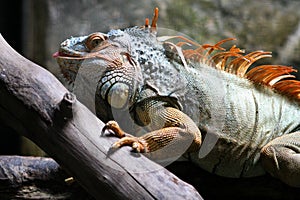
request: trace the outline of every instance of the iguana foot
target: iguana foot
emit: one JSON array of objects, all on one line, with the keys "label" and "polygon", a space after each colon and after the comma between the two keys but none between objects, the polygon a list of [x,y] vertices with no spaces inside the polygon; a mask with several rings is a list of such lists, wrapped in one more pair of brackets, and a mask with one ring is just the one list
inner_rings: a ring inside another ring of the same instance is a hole
[{"label": "iguana foot", "polygon": [[128,136],[121,138],[119,141],[115,142],[112,146],[112,148],[119,148],[123,146],[131,146],[133,150],[139,153],[141,153],[148,152],[146,142],[141,139],[137,137],[131,136],[132,137]]},{"label": "iguana foot", "polygon": [[111,131],[115,134],[114,135],[120,138],[125,137],[126,133],[121,129],[116,121],[108,121],[105,125],[102,130],[102,135],[106,130]]},{"label": "iguana foot", "polygon": [[102,130],[102,132],[103,134],[106,130],[114,132],[115,136],[122,138],[119,141],[115,142],[112,146],[112,148],[119,148],[123,146],[131,146],[134,151],[142,153],[147,151],[148,148],[147,147],[146,142],[142,139],[138,137],[133,136],[125,132],[121,129],[116,121],[111,121],[107,122]]},{"label": "iguana foot", "polygon": [[291,186],[296,187],[300,187],[300,132],[295,132],[276,138],[268,143],[261,151],[261,160],[264,167],[266,171],[268,171],[272,175],[280,179],[284,182]]}]

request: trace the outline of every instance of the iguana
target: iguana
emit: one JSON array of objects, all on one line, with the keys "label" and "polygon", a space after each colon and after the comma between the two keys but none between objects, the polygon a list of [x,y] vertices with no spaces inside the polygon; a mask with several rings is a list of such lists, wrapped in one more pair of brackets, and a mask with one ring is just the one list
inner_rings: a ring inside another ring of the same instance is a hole
[{"label": "iguana", "polygon": [[[271,52],[257,51],[248,54],[234,45],[228,51],[220,46],[234,38],[229,38],[212,45],[201,45],[186,37],[180,36],[157,36],[158,9],[156,7],[151,25],[146,18],[144,26],[126,28],[122,30],[111,30],[107,34],[98,32],[85,36],[70,38],[61,43],[59,51],[54,54],[64,75],[70,82],[74,81],[79,70],[100,69],[100,72],[89,72],[97,81],[95,92],[95,104],[97,116],[107,123],[102,131],[111,131],[120,138],[112,147],[117,148],[128,144],[137,152],[150,154],[164,159],[184,153],[185,157],[211,173],[229,177],[248,177],[261,175],[267,172],[291,186],[300,187],[300,84],[291,73],[297,71],[291,67],[276,65],[261,65],[248,69],[256,60],[271,56]],[[143,135],[137,136],[130,135],[113,120],[115,115],[122,116],[125,112],[129,112],[125,121],[133,119],[135,123],[148,132]],[[160,151],[170,146],[168,152]]]}]

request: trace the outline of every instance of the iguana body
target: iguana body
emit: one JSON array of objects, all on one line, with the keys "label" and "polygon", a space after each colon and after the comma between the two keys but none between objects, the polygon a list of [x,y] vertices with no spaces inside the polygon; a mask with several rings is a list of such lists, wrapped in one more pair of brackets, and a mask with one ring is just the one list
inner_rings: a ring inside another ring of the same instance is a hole
[{"label": "iguana body", "polygon": [[[291,67],[281,66],[258,66],[247,72],[248,67],[258,59],[271,56],[269,52],[257,51],[244,56],[242,51],[234,46],[226,52],[220,45],[230,39],[222,41],[214,45],[200,45],[182,37],[156,37],[156,23],[158,15],[157,8],[151,25],[146,21],[145,26],[128,28],[123,30],[112,30],[108,34],[94,33],[88,36],[70,38],[62,43],[59,52],[55,54],[65,76],[69,81],[74,82],[77,73],[81,64],[84,71],[94,67],[101,70],[93,75],[98,81],[95,95],[97,116],[105,121],[113,120],[115,115],[122,115],[127,110],[136,124],[145,127],[149,132],[139,137],[135,137],[125,133],[115,121],[109,121],[104,129],[114,131],[117,136],[122,137],[113,147],[119,147],[125,145],[131,145],[136,151],[149,153],[159,152],[155,156],[165,159],[185,152],[184,156],[209,171],[216,174],[229,177],[245,177],[261,175],[267,171],[292,186],[300,187],[300,85],[298,81],[281,79],[293,77],[288,73],[295,71]],[[181,42],[174,44],[168,41],[173,38],[179,38]],[[194,45],[195,49],[184,49],[180,47]],[[170,146],[169,151],[160,151]]]}]

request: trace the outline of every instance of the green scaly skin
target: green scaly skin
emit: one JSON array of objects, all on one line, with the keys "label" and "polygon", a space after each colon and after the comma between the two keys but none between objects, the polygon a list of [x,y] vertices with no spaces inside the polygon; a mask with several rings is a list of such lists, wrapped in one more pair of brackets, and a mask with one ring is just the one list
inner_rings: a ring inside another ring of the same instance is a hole
[{"label": "green scaly skin", "polygon": [[[55,55],[65,77],[71,82],[75,82],[76,74],[80,71],[88,71],[89,78],[96,82],[95,93],[95,103],[96,113],[99,118],[108,123],[105,129],[113,130],[117,136],[122,137],[113,147],[130,145],[137,151],[149,153],[159,152],[153,156],[162,159],[172,157],[176,158],[182,154],[189,159],[208,171],[225,177],[248,177],[261,175],[267,171],[291,186],[300,187],[300,110],[299,101],[279,93],[269,87],[253,83],[247,79],[214,68],[203,62],[190,62],[184,63],[177,51],[165,50],[171,47],[168,42],[160,41],[156,35],[156,29],[145,27],[132,27],[122,30],[113,30],[106,34],[102,33],[94,33],[88,36],[70,38],[62,43],[59,50]],[[126,132],[136,135],[142,131],[144,135],[137,137],[129,135]],[[158,151],[170,145],[170,150]],[[113,119],[120,119],[117,124]]]}]

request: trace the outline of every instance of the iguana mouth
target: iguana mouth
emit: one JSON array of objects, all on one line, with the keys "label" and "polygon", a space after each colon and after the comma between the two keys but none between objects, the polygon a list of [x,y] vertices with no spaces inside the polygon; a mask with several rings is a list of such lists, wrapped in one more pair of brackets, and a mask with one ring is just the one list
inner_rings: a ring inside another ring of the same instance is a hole
[{"label": "iguana mouth", "polygon": [[81,59],[83,59],[79,57],[83,55],[73,55],[57,51],[58,52],[53,53],[52,56],[52,57],[57,58],[59,57],[64,58],[72,58],[75,59],[73,58],[77,59],[75,58]]},{"label": "iguana mouth", "polygon": [[52,56],[53,57],[55,58],[60,57],[68,57],[69,55],[63,53],[56,51],[58,52],[53,53]]}]

